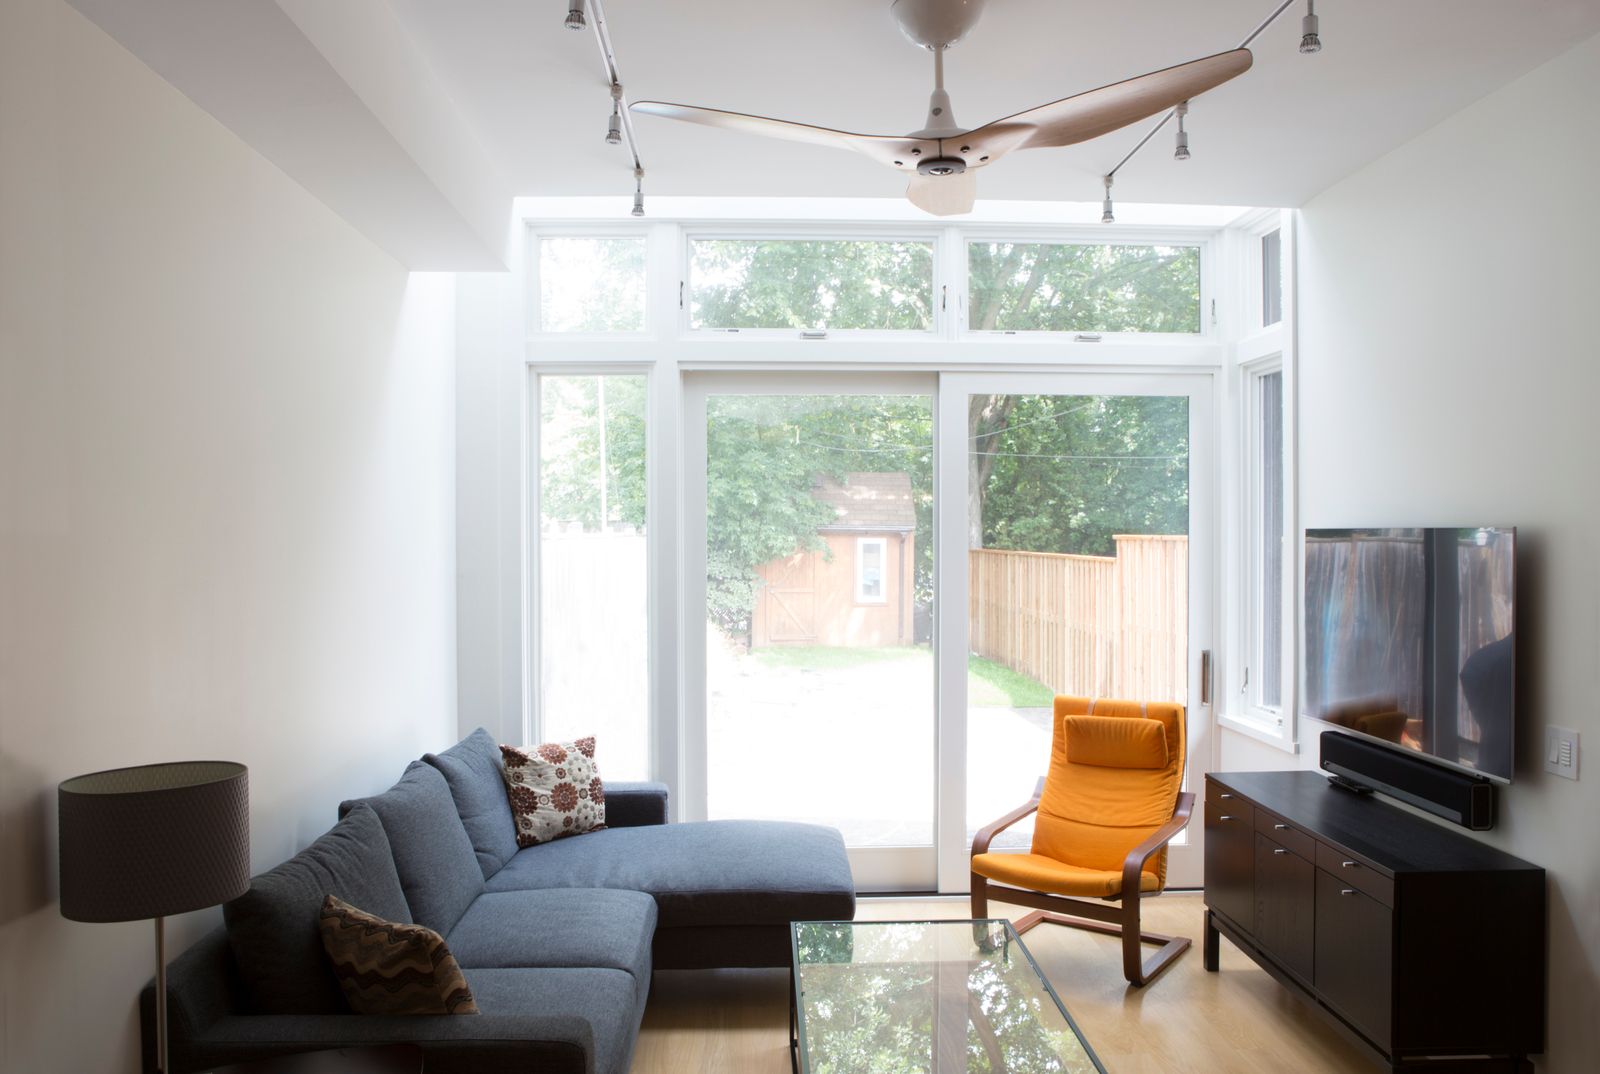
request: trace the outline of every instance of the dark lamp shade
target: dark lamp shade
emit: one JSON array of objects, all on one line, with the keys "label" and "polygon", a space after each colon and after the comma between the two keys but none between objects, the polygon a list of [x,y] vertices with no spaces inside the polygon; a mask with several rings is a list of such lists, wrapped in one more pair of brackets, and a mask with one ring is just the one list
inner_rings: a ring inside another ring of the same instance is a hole
[{"label": "dark lamp shade", "polygon": [[78,776],[59,784],[60,911],[67,919],[96,922],[130,921],[168,916],[216,905],[243,894],[249,888],[250,870],[247,768],[226,761],[192,761],[124,768]]}]

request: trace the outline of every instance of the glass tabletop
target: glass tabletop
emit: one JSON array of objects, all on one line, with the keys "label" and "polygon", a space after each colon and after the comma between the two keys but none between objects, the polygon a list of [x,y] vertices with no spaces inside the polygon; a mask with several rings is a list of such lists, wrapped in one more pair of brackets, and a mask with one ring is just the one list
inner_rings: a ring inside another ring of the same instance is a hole
[{"label": "glass tabletop", "polygon": [[1001,918],[972,921],[846,922],[796,922],[791,926],[799,1067],[807,1074],[1104,1074],[1104,1069],[1010,924]]}]

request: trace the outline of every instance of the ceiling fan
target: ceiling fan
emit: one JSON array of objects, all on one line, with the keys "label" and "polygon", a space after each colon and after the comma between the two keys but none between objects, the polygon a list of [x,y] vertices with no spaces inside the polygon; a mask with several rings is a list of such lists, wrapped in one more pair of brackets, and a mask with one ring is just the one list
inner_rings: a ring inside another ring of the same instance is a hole
[{"label": "ceiling fan", "polygon": [[956,124],[943,80],[943,53],[961,40],[979,19],[987,0],[891,0],[891,15],[910,40],[934,53],[935,83],[924,128],[903,136],[867,135],[742,113],[656,101],[639,101],[630,106],[634,112],[789,140],[849,149],[911,175],[906,195],[913,204],[936,216],[969,213],[976,199],[976,170],[994,163],[1014,150],[1066,146],[1089,140],[1174,107],[1249,70],[1253,53],[1243,47],[1103,86],[970,129]]}]

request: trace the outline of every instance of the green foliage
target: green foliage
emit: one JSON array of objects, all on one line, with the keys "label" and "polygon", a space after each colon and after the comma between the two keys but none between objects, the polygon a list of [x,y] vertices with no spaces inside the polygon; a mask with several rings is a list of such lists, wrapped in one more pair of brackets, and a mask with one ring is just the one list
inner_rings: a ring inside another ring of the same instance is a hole
[{"label": "green foliage", "polygon": [[1199,278],[1201,261],[1197,247],[1015,243],[971,243],[969,249],[970,327],[980,330],[1096,332],[1197,333],[1201,327]]},{"label": "green foliage", "polygon": [[1113,534],[1186,534],[1188,518],[1188,405],[1185,397],[1015,395],[1006,425],[981,445],[993,467],[985,482],[982,505],[982,547],[1079,554],[1113,555]]},{"label": "green foliage", "polygon": [[895,241],[757,240],[709,239],[692,242],[690,279],[691,324],[697,328],[886,329],[925,331],[932,325],[932,246],[927,243]]},{"label": "green foliage", "polygon": [[1053,688],[1018,672],[972,653],[968,660],[968,703],[970,707],[1047,708],[1052,706],[1055,693]]}]

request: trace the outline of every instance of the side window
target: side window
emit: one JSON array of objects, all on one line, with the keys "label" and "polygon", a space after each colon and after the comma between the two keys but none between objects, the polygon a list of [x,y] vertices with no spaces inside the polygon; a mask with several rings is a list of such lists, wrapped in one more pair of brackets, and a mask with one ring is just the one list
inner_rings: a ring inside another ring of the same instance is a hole
[{"label": "side window", "polygon": [[1276,229],[1262,236],[1260,242],[1262,327],[1269,327],[1282,322],[1282,277],[1281,232]]},{"label": "side window", "polygon": [[1251,625],[1243,686],[1250,708],[1278,713],[1283,706],[1284,602],[1286,589],[1284,395],[1281,367],[1249,373],[1251,437],[1249,499],[1251,558],[1248,575],[1251,597],[1248,614]]}]

